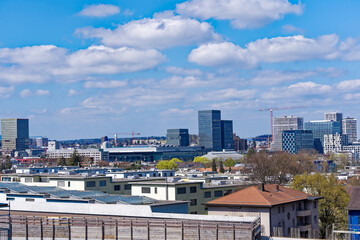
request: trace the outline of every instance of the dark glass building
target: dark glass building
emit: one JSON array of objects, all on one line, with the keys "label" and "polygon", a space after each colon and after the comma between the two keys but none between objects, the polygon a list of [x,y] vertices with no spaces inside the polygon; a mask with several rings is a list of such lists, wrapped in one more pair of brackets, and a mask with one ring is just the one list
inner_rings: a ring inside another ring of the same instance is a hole
[{"label": "dark glass building", "polygon": [[189,146],[189,134],[188,129],[169,129],[167,130],[166,139],[166,143],[167,145],[178,146]]},{"label": "dark glass building", "polygon": [[218,151],[222,150],[221,123],[221,114],[220,110],[200,110],[202,111],[198,111],[198,116],[199,138],[199,146],[216,151]]},{"label": "dark glass building", "polygon": [[29,120],[27,119],[2,119],[1,122],[2,145],[2,150],[24,150],[28,148],[29,138]]},{"label": "dark glass building", "polygon": [[332,134],[336,134],[337,133],[341,134],[342,124],[342,123],[338,121],[325,120],[321,120],[319,121],[315,121],[305,122],[304,128],[307,130],[312,130],[312,131],[314,138],[314,148],[320,153],[324,153],[324,135]]},{"label": "dark glass building", "polygon": [[234,150],[233,130],[233,121],[231,120],[221,120],[221,135],[222,149]]},{"label": "dark glass building", "polygon": [[282,150],[289,153],[294,154],[298,153],[300,150],[305,149],[307,150],[314,149],[314,138],[313,134],[311,130],[286,130],[282,132]]}]

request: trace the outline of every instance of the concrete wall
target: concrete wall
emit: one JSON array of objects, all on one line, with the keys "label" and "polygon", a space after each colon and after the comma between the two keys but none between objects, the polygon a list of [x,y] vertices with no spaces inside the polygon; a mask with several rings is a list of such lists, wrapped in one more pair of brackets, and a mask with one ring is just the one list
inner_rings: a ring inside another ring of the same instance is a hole
[{"label": "concrete wall", "polygon": [[270,236],[270,218],[269,214],[270,210],[269,208],[251,208],[241,207],[237,208],[219,207],[210,207],[209,205],[208,214],[208,215],[223,216],[227,216],[248,217],[260,217],[261,219],[261,232],[262,236]]},{"label": "concrete wall", "polygon": [[[150,239],[163,240],[167,239],[180,240],[206,239],[229,240],[245,240],[255,239],[256,230],[258,225],[235,222],[234,223],[209,221],[206,222],[193,220],[189,221],[177,220],[169,220],[171,219],[162,220],[154,218],[146,219],[139,219],[128,217],[122,218],[90,217],[74,218],[63,217],[59,218],[16,216],[12,218],[12,240],[39,239],[49,240],[52,239],[71,239],[76,240],[84,239],[93,240],[102,239],[106,240],[111,239]],[[0,227],[8,227],[4,224],[0,224]]]}]

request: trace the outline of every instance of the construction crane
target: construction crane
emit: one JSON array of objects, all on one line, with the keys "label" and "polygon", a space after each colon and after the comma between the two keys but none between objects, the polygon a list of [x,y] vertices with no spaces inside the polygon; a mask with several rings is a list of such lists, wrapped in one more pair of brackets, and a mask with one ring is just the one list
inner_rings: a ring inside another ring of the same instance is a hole
[{"label": "construction crane", "polygon": [[260,111],[270,111],[271,125],[271,131],[272,137],[271,141],[273,142],[273,135],[274,137],[273,130],[273,111],[276,110],[285,110],[292,109],[307,108],[306,106],[300,106],[296,107],[286,107],[276,108],[260,109]]},{"label": "construction crane", "polygon": [[120,135],[129,135],[127,136],[131,135],[132,137],[132,145],[134,145],[134,137],[135,135],[139,135],[142,134],[134,131],[130,132],[132,133],[114,133],[114,136],[115,144],[117,144],[117,136]]}]

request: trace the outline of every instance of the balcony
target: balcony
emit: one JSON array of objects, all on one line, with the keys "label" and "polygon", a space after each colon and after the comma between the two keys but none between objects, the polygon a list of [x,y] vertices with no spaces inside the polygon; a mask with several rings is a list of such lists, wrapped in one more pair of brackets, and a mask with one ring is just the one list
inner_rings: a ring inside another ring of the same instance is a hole
[{"label": "balcony", "polygon": [[302,211],[298,211],[296,212],[297,216],[298,217],[302,217],[311,216],[311,210],[300,210]]},{"label": "balcony", "polygon": [[305,224],[300,226],[299,224],[298,227],[300,229],[300,233],[301,232],[307,231],[311,229],[311,224]]}]

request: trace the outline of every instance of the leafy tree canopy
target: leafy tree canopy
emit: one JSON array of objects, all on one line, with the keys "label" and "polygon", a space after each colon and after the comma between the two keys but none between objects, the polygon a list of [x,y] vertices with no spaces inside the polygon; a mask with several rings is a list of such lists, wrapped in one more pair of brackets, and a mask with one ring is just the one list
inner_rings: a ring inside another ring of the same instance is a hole
[{"label": "leafy tree canopy", "polygon": [[305,173],[304,174],[295,176],[291,185],[292,188],[308,193],[315,196],[320,196],[324,198],[319,200],[319,209],[320,231],[320,237],[323,238],[328,237],[330,233],[330,227],[333,223],[337,228],[347,228],[347,213],[346,208],[348,204],[350,198],[346,191],[345,187],[338,182],[335,175],[329,175],[329,176],[318,173],[312,175]]}]

